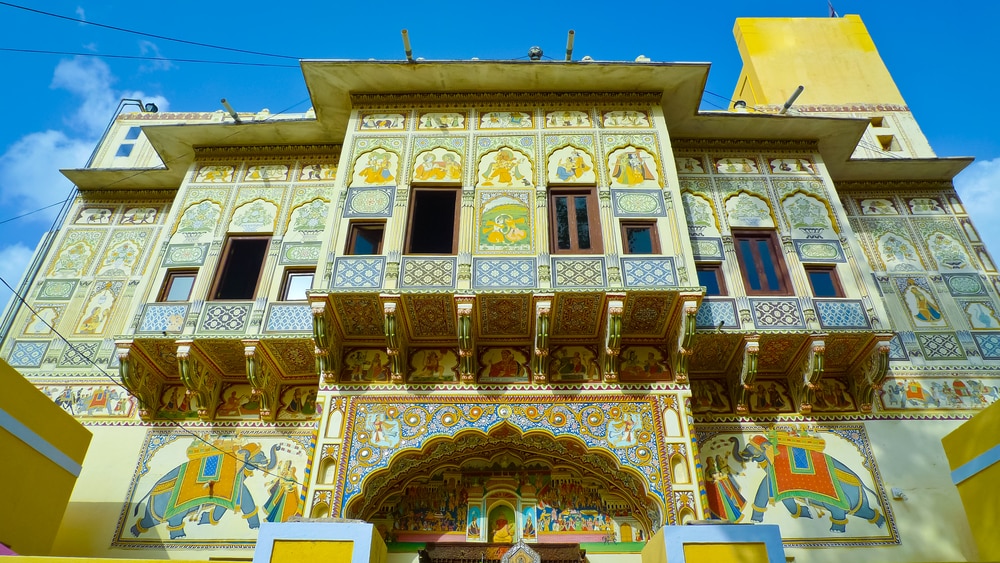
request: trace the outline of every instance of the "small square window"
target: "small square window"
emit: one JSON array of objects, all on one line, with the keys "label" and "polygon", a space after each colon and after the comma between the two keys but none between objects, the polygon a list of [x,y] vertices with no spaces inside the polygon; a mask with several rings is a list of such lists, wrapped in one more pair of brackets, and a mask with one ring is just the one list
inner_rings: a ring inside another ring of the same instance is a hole
[{"label": "small square window", "polygon": [[160,302],[182,302],[189,301],[197,273],[196,270],[186,270],[182,271],[170,271],[166,274],[160,294],[157,300]]},{"label": "small square window", "polygon": [[358,223],[352,222],[349,229],[347,243],[345,250],[345,254],[352,255],[376,255],[381,253],[384,230],[384,223]]},{"label": "small square window", "polygon": [[129,143],[124,143],[119,146],[115,156],[118,157],[129,157],[135,144]]},{"label": "small square window", "polygon": [[599,208],[594,188],[574,189],[558,189],[550,189],[549,199],[550,227],[552,241],[551,248],[552,253],[565,253],[594,254],[603,252],[603,247],[600,228]]},{"label": "small square window", "polygon": [[230,238],[226,241],[219,264],[213,289],[210,294],[214,300],[249,300],[254,298],[263,267],[270,242],[271,236],[240,236]]},{"label": "small square window", "polygon": [[411,193],[408,230],[405,250],[406,254],[425,254],[452,255],[457,253],[461,190],[446,188],[422,189],[416,188]]},{"label": "small square window", "polygon": [[129,128],[125,136],[125,140],[137,140],[141,132],[141,128],[133,126]]},{"label": "small square window", "polygon": [[290,269],[285,272],[281,293],[279,297],[279,301],[303,301],[307,300],[307,292],[312,286],[315,269]]},{"label": "small square window", "polygon": [[806,272],[814,297],[843,297],[844,295],[834,267],[830,266],[807,266]]},{"label": "small square window", "polygon": [[783,257],[778,246],[776,234],[772,231],[755,230],[751,231],[734,231],[733,235],[737,259],[742,273],[747,295],[791,295],[787,271]]},{"label": "small square window", "polygon": [[696,267],[699,285],[706,287],[706,296],[721,296],[727,294],[721,264],[697,264]]},{"label": "small square window", "polygon": [[660,254],[659,241],[655,222],[651,221],[622,221],[621,225],[622,231],[624,253],[629,254]]}]

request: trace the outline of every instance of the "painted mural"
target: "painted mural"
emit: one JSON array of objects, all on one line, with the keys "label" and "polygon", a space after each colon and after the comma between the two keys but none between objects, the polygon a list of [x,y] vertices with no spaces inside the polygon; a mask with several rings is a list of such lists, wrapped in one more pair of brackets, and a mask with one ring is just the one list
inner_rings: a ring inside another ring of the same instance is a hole
[{"label": "painted mural", "polygon": [[911,378],[897,376],[886,381],[880,392],[880,399],[884,409],[889,411],[910,410],[976,410],[984,408],[1000,400],[1000,380],[992,379],[952,378]]},{"label": "painted mural", "polygon": [[223,420],[259,420],[260,414],[260,403],[257,397],[252,392],[251,386],[247,384],[229,384],[221,389],[220,400],[216,410],[216,418]]},{"label": "painted mural", "polygon": [[672,378],[670,369],[667,363],[664,351],[658,348],[650,346],[629,346],[623,348],[620,353],[619,377],[622,382],[637,382],[663,380],[668,380]]},{"label": "painted mural", "polygon": [[[755,413],[787,413],[794,412],[794,405],[792,401],[786,384],[782,381],[766,380],[759,380],[752,386],[748,408]],[[820,402],[817,397],[816,402]]]},{"label": "painted mural", "polygon": [[77,218],[73,223],[80,224],[103,225],[112,223],[113,209],[109,208],[84,208],[79,211]]},{"label": "painted mural", "polygon": [[533,235],[532,220],[534,208],[533,199],[534,193],[529,190],[476,190],[477,215],[479,222],[476,251],[480,253],[524,254],[533,252]]},{"label": "painted mural", "polygon": [[79,419],[94,418],[110,418],[129,419],[134,416],[137,406],[137,400],[121,387],[116,385],[48,385],[40,387],[41,391],[65,411]]},{"label": "painted mural", "polygon": [[481,367],[478,378],[479,383],[497,383],[501,384],[518,383],[528,383],[530,375],[529,358],[527,349],[507,347],[493,347],[482,350],[479,357]]},{"label": "painted mural", "polygon": [[360,115],[359,124],[359,130],[403,130],[405,127],[405,118],[402,114],[396,113],[364,113]]},{"label": "painted mural", "polygon": [[161,391],[160,405],[156,413],[156,418],[171,419],[175,420],[182,419],[197,419],[198,401],[197,397],[193,395],[189,395],[186,388],[182,385],[165,385]]},{"label": "painted mural", "polygon": [[597,178],[592,155],[583,149],[570,145],[554,150],[549,156],[547,162],[547,177],[550,184],[564,183],[569,184],[593,184],[597,182]]},{"label": "painted mural", "polygon": [[650,122],[648,114],[644,111],[624,110],[614,110],[603,113],[602,125],[606,128],[643,128],[650,127]]},{"label": "painted mural", "polygon": [[460,130],[465,129],[466,117],[464,113],[452,112],[428,112],[419,114],[417,126],[417,130]]},{"label": "painted mural", "polygon": [[497,150],[486,153],[480,160],[478,168],[478,180],[477,187],[529,187],[533,186],[533,172],[531,160],[523,153],[508,147],[502,147]]},{"label": "painted mural", "polygon": [[234,428],[196,433],[175,428],[150,429],[143,444],[137,469],[129,487],[112,546],[121,547],[252,547],[261,522],[282,522],[301,512],[306,469],[311,453],[312,429]]},{"label": "painted mural", "polygon": [[589,113],[585,111],[573,110],[565,110],[561,111],[550,111],[545,114],[545,128],[588,128],[592,127],[592,121]]},{"label": "painted mural", "polygon": [[922,277],[896,277],[895,281],[908,312],[911,323],[917,328],[946,326],[947,322],[942,313],[941,308],[926,279]]},{"label": "painted mural", "polygon": [[95,283],[83,308],[83,313],[76,326],[75,333],[80,334],[102,334],[104,331],[116,300],[124,286],[124,282],[108,280]]},{"label": "painted mural", "polygon": [[278,420],[310,420],[319,417],[322,411],[322,405],[317,402],[318,389],[316,385],[300,385],[283,388],[279,398]]},{"label": "painted mural", "polygon": [[435,383],[456,382],[458,378],[458,356],[455,350],[444,348],[434,349],[422,349],[411,352],[410,359],[411,370],[409,374],[408,381],[412,383]]},{"label": "painted mural", "polygon": [[531,128],[533,125],[532,115],[530,113],[518,111],[494,111],[481,113],[479,129],[514,129]]},{"label": "painted mural", "polygon": [[319,164],[308,164],[303,166],[300,172],[299,181],[318,181],[325,180],[332,181],[336,179],[337,165],[333,163],[321,163]]},{"label": "painted mural", "polygon": [[596,353],[590,347],[574,345],[555,347],[550,354],[548,371],[550,380],[554,383],[563,382],[593,382],[600,381],[601,376]]},{"label": "painted mural", "polygon": [[248,165],[242,181],[246,182],[265,181],[282,181],[287,180],[289,169],[288,165],[278,164],[269,164],[265,165]]},{"label": "painted mural", "polygon": [[692,380],[691,385],[692,395],[691,400],[692,412],[696,414],[717,413],[730,413],[733,409],[723,380]]},{"label": "painted mural", "polygon": [[657,162],[655,157],[646,150],[632,146],[628,146],[612,151],[608,157],[608,171],[612,187],[660,187],[661,183],[659,179]]},{"label": "painted mural", "polygon": [[351,186],[376,186],[389,185],[395,183],[399,168],[399,157],[396,153],[379,148],[377,148],[360,155],[355,161],[352,176]]},{"label": "painted mural", "polygon": [[442,148],[437,148],[418,154],[414,160],[414,166],[412,172],[413,182],[453,184],[460,183],[462,179],[462,158],[459,153]]},{"label": "painted mural", "polygon": [[235,167],[230,165],[207,165],[199,167],[195,176],[194,182],[206,182],[210,183],[223,182],[232,182],[235,171]]},{"label": "painted mural", "polygon": [[155,224],[158,213],[158,209],[150,207],[139,207],[135,208],[127,208],[121,219],[121,224],[132,224],[136,225]]},{"label": "painted mural", "polygon": [[697,425],[699,452],[705,472],[709,510],[712,518],[734,522],[760,522],[779,525],[786,546],[810,546],[892,545],[900,543],[895,524],[864,425],[852,423],[825,424],[779,424],[771,427],[728,425]]},{"label": "painted mural", "polygon": [[354,384],[387,383],[390,378],[391,369],[390,360],[384,347],[382,348],[365,348],[349,349],[345,351],[343,366],[340,377],[340,382]]}]

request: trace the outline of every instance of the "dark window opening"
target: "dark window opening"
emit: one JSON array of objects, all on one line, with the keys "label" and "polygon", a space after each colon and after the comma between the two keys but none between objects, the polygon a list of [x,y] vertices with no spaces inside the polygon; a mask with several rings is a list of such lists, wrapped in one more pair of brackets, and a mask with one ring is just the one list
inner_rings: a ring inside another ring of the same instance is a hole
[{"label": "dark window opening", "polygon": [[345,250],[345,254],[352,255],[373,255],[381,253],[382,244],[384,233],[384,224],[380,223],[352,223],[349,230],[348,237],[347,246]]},{"label": "dark window opening", "polygon": [[257,286],[270,241],[270,237],[242,237],[228,239],[223,253],[218,276],[212,298],[218,300],[230,299],[235,300],[246,300],[254,298]]},{"label": "dark window opening", "polygon": [[844,295],[835,270],[833,267],[823,267],[811,266],[806,268],[806,273],[811,286],[814,297],[843,297]]},{"label": "dark window opening", "polygon": [[772,294],[785,295],[789,293],[788,289],[787,272],[783,258],[778,248],[775,234],[771,232],[752,232],[734,233],[736,252],[741,268],[748,295],[757,295]]},{"label": "dark window opening", "polygon": [[140,135],[141,131],[140,127],[133,126],[128,129],[125,136],[125,140],[136,140]]},{"label": "dark window opening", "polygon": [[624,252],[627,254],[660,254],[658,235],[655,222],[648,222],[622,221],[622,229]]},{"label": "dark window opening", "polygon": [[727,294],[722,271],[721,264],[696,264],[699,285],[706,287],[706,296],[719,296]]},{"label": "dark window opening", "polygon": [[553,238],[553,253],[598,253],[602,252],[598,206],[592,189],[584,192],[553,189],[550,194],[551,231]]},{"label": "dark window opening", "polygon": [[457,250],[457,229],[459,208],[457,204],[459,190],[447,189],[415,189],[412,195],[408,239],[407,254],[455,254]]}]

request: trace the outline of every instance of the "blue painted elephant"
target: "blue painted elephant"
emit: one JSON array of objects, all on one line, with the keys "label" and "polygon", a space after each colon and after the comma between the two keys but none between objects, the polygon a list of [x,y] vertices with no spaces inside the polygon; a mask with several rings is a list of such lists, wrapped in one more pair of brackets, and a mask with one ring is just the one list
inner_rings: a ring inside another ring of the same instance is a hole
[{"label": "blue painted elephant", "polygon": [[199,525],[216,524],[228,510],[241,513],[251,529],[259,528],[260,522],[257,506],[244,480],[253,474],[254,469],[272,470],[276,466],[278,443],[271,447],[269,458],[258,443],[241,444],[232,440],[218,440],[212,445],[199,441],[192,443],[187,452],[189,460],[174,468],[155,483],[150,490],[136,505],[133,515],[137,515],[141,504],[148,498],[144,515],[131,528],[132,534],[136,536],[163,522],[167,523],[170,539],[185,538],[185,518],[194,512],[203,510],[198,521]]},{"label": "blue painted elephant", "polygon": [[831,532],[845,533],[849,514],[863,518],[881,528],[885,522],[884,516],[870,502],[867,492],[876,493],[863,483],[857,474],[840,461],[822,452],[823,443],[815,438],[776,432],[766,437],[762,435],[754,436],[742,451],[738,447],[738,442],[734,437],[734,455],[746,462],[755,462],[767,472],[754,497],[751,521],[762,522],[767,505],[780,501],[793,517],[813,518],[810,506],[818,510],[821,517],[823,508],[830,512]]}]

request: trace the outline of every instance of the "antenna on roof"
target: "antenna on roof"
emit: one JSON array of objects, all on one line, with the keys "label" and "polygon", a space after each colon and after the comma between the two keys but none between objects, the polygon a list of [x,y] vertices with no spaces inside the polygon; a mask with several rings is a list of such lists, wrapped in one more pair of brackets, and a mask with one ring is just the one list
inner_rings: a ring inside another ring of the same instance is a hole
[{"label": "antenna on roof", "polygon": [[781,114],[785,114],[799,96],[804,90],[804,85],[799,85],[782,108],[778,113]]},{"label": "antenna on roof", "polygon": [[241,119],[232,107],[225,98],[221,98],[221,102],[224,107],[229,114],[234,120],[238,124],[242,123]]},{"label": "antenna on roof", "polygon": [[406,58],[408,62],[414,62],[411,46],[408,35],[408,30],[403,28],[401,32],[403,41],[404,49]]},{"label": "antenna on roof", "polygon": [[573,46],[575,37],[575,31],[571,29],[568,33],[567,45],[566,50],[565,61],[571,61],[572,59]]}]

